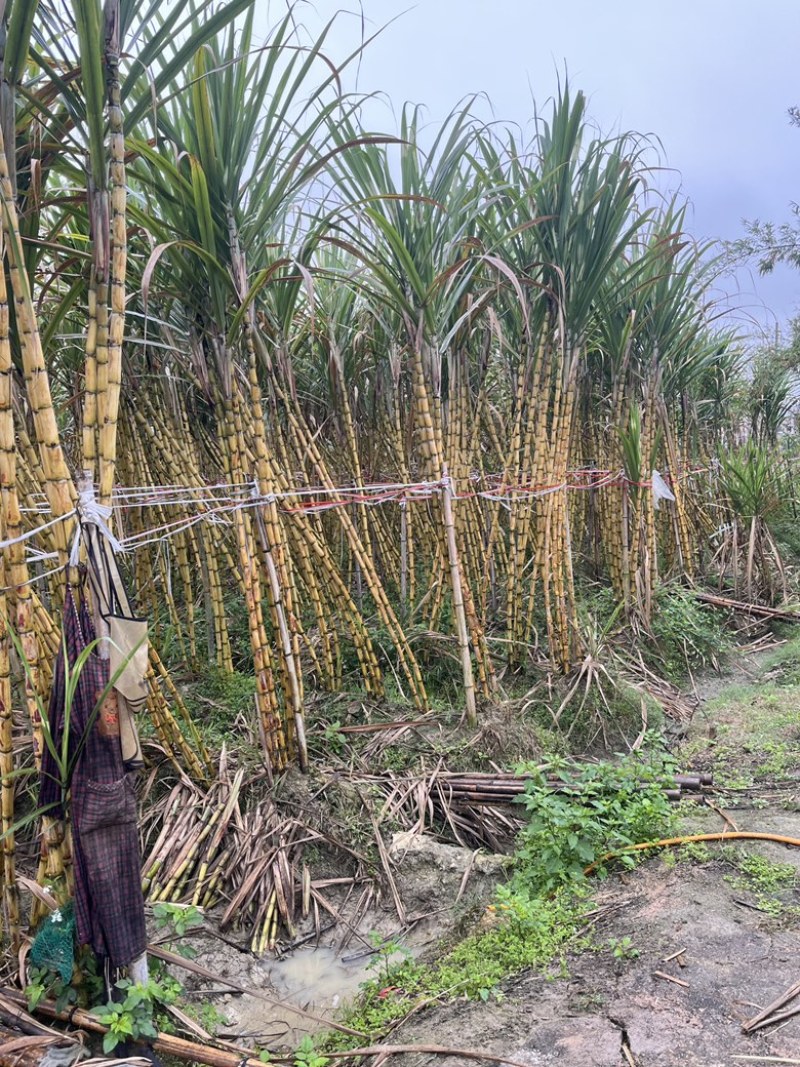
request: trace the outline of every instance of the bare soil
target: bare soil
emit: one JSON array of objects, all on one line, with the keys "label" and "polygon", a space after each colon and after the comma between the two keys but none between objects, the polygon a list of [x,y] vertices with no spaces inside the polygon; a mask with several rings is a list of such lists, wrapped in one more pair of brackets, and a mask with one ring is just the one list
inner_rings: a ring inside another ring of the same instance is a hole
[{"label": "bare soil", "polygon": [[[640,1067],[734,1067],[736,1054],[800,1057],[800,1017],[776,1032],[744,1036],[740,1026],[800,978],[800,923],[781,925],[739,901],[743,894],[724,881],[726,866],[716,861],[698,866],[682,862],[670,870],[656,858],[629,875],[612,877],[597,894],[598,905],[618,905],[618,910],[597,930],[602,939],[630,937],[640,956],[618,962],[608,948],[568,960],[568,977],[550,978],[531,972],[505,984],[506,999],[497,1004],[455,1003],[408,1023],[392,1036],[399,1043],[429,1042],[496,1053],[530,1067],[554,1064],[563,1067],[610,1067],[633,1062]],[[799,818],[758,812],[757,829],[800,834]],[[396,1058],[397,1067],[458,1066],[460,1059],[413,1055]],[[782,862],[794,862],[800,869],[800,853],[759,842],[758,851]],[[666,974],[684,985],[657,975]]]}]

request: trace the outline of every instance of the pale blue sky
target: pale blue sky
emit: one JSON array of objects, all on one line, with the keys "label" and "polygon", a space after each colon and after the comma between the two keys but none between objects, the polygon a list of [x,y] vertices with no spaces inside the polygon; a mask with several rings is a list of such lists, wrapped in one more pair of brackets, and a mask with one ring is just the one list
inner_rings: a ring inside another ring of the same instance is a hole
[{"label": "pale blue sky", "polygon": [[[495,117],[524,125],[532,117],[531,96],[542,106],[554,90],[558,73],[566,66],[572,86],[587,92],[592,117],[604,132],[627,128],[659,137],[669,170],[659,179],[666,192],[680,187],[691,201],[694,236],[734,239],[742,235],[742,218],[788,220],[790,201],[800,198],[800,129],[790,128],[786,108],[800,102],[796,55],[800,44],[800,0],[559,0],[419,0],[414,6],[399,0],[362,0],[368,34],[398,16],[367,49],[360,64],[358,86],[363,92],[382,90],[396,108],[406,100],[426,104],[432,121],[442,118],[462,96],[478,91],[488,94]],[[740,270],[736,303],[770,329],[800,308],[800,273],[784,268],[765,280]],[[305,0],[296,7],[299,20],[314,34],[337,10],[342,12],[329,38],[329,54],[342,59],[361,37],[361,9],[351,0]],[[276,0],[258,0],[261,30],[286,7]],[[385,103],[367,115],[371,125],[391,126],[392,115]]]}]

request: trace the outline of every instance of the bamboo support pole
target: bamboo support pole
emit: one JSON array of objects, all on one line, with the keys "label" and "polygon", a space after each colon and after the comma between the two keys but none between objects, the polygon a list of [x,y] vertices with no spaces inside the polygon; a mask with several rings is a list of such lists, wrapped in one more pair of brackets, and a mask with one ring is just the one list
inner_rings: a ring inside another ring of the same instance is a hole
[{"label": "bamboo support pole", "polygon": [[467,721],[471,725],[477,724],[477,715],[474,680],[460,570],[453,513],[453,488],[446,464],[442,469],[442,504],[449,563],[454,612],[462,671]]}]

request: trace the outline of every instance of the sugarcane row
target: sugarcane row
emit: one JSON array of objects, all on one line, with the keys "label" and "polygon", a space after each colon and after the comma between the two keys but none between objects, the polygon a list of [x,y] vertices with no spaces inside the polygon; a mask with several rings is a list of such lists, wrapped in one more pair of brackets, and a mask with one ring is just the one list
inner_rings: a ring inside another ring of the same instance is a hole
[{"label": "sugarcane row", "polygon": [[[637,151],[627,141],[582,143],[585,101],[559,98],[551,125],[541,125],[530,160],[475,140],[483,160],[498,167],[495,191],[464,186],[466,126],[439,145],[441,180],[433,190],[412,128],[401,149],[419,187],[378,196],[358,186],[388,162],[380,145],[361,145],[368,167],[342,170],[356,137],[347,114],[329,128],[329,179],[354,206],[307,241],[308,254],[262,261],[264,235],[246,235],[219,185],[224,149],[205,140],[220,133],[204,50],[198,49],[185,105],[196,113],[197,145],[171,144],[161,157],[145,136],[126,144],[114,2],[108,2],[103,47],[88,50],[78,23],[84,91],[99,94],[100,109],[88,107],[90,163],[85,192],[89,224],[81,368],[73,374],[62,367],[40,276],[28,268],[13,153],[0,141],[0,533],[0,754],[4,907],[12,932],[20,927],[15,872],[16,769],[38,766],[66,583],[80,577],[69,563],[80,477],[98,484],[100,504],[110,504],[115,485],[197,488],[222,483],[242,497],[254,486],[259,503],[232,509],[228,523],[197,522],[146,545],[148,530],[168,529],[184,516],[179,504],[152,501],[125,511],[130,533],[144,535],[128,564],[139,607],[153,622],[147,712],[160,749],[191,786],[175,817],[200,808],[199,820],[176,857],[154,842],[145,868],[150,899],[216,900],[230,870],[242,880],[231,898],[252,920],[259,946],[273,943],[278,919],[292,922],[294,882],[285,872],[300,827],[278,830],[268,805],[242,811],[214,778],[214,756],[160,652],[174,635],[173,668],[239,670],[255,679],[254,719],[269,774],[307,763],[307,693],[359,687],[372,699],[396,690],[423,714],[432,704],[425,679],[434,663],[419,635],[443,634],[451,644],[469,723],[495,692],[498,667],[522,668],[532,654],[567,674],[586,654],[575,582],[586,573],[610,585],[628,620],[650,626],[658,584],[669,576],[691,578],[707,563],[741,570],[741,555],[712,556],[708,546],[724,505],[709,461],[719,426],[700,417],[701,379],[722,344],[708,323],[697,259],[677,238],[683,218],[670,207],[660,217],[644,206]],[[320,486],[338,503],[337,486],[376,480],[439,485],[436,495],[372,507],[364,500],[323,513],[303,508],[302,486]],[[70,877],[69,829],[45,820],[39,879]],[[567,492],[568,470],[624,470],[624,482]],[[33,560],[19,536],[35,523],[43,496],[55,522],[37,536]],[[671,472],[671,498],[657,507],[651,471]],[[251,865],[249,837],[286,834]],[[473,491],[500,471],[504,499]],[[246,649],[231,621],[237,604],[245,604]],[[25,710],[29,745],[14,735],[14,709]],[[398,253],[404,233],[427,237],[436,239]],[[168,170],[176,177],[172,196],[159,196],[158,182]],[[680,476],[699,464],[711,472],[690,482]],[[307,172],[306,190],[320,173],[317,162]]]}]

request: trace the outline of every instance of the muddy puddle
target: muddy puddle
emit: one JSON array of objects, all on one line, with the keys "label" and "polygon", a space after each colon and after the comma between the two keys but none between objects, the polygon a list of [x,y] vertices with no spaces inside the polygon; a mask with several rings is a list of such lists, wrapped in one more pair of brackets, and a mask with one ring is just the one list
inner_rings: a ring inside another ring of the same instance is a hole
[{"label": "muddy puddle", "polygon": [[283,959],[265,958],[252,962],[249,983],[251,987],[275,997],[281,1003],[278,1007],[248,995],[231,998],[225,1005],[225,1014],[236,1031],[253,1039],[296,1045],[304,1034],[318,1030],[321,1025],[308,1017],[307,1013],[324,1018],[333,1018],[345,1002],[357,994],[360,984],[372,976],[368,968],[371,957],[339,957],[331,947],[302,947]]},{"label": "muddy puddle", "polygon": [[[334,1020],[345,1004],[357,995],[362,983],[379,976],[387,961],[373,951],[362,950],[340,955],[333,947],[309,945],[281,958],[267,957],[252,959],[244,967],[242,959],[235,968],[236,980],[248,988],[275,999],[275,1005],[250,994],[225,993],[215,999],[217,1008],[228,1020],[219,1030],[226,1036],[272,1047],[295,1047],[305,1034],[326,1028],[326,1020]],[[389,965],[399,962],[403,955],[399,952],[389,957]],[[219,968],[219,974],[232,968]]]}]

